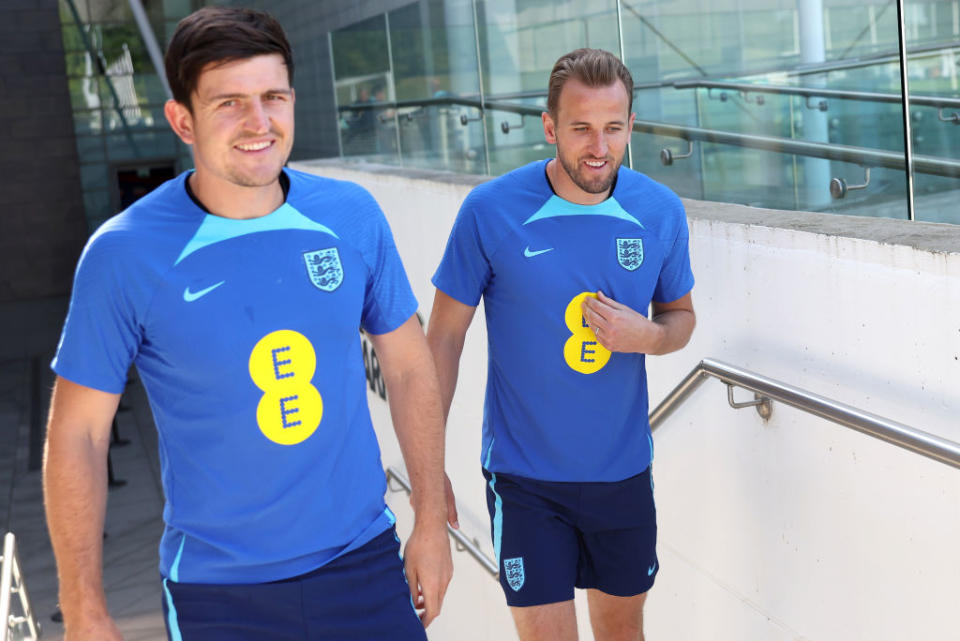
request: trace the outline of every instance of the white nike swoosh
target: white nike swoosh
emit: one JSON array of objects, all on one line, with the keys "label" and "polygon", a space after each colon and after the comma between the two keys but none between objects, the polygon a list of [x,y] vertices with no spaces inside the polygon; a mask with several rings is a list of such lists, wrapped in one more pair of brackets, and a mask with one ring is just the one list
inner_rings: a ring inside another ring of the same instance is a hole
[{"label": "white nike swoosh", "polygon": [[189,286],[184,289],[183,296],[184,302],[193,302],[217,288],[225,283],[225,281],[220,281],[220,282],[196,292],[191,292]]},{"label": "white nike swoosh", "polygon": [[541,250],[533,251],[530,250],[529,246],[527,246],[524,251],[524,256],[528,258],[536,256],[553,250],[553,247]]}]

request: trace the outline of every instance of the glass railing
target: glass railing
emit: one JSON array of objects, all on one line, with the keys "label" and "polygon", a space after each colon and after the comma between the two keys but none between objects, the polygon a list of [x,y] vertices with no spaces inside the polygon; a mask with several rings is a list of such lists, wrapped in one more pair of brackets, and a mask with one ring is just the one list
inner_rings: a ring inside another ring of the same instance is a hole
[{"label": "glass railing", "polygon": [[[850,134],[844,143],[817,141],[802,124],[832,112],[840,118],[847,103],[866,103],[876,108],[899,107],[899,96],[891,94],[711,81],[687,81],[656,89],[659,93],[671,90],[693,102],[693,125],[637,119],[634,126],[635,135],[628,164],[670,185],[683,196],[709,200],[729,200],[769,208],[850,213],[901,218],[903,178],[907,167],[901,145],[891,140],[887,150],[869,146],[871,137]],[[355,105],[340,108],[347,133],[342,135],[344,155],[412,167],[432,168],[471,173],[485,173],[484,158],[490,157],[489,173],[496,174],[553,153],[544,141],[540,121],[546,97],[531,92],[501,95],[436,98]],[[960,187],[960,161],[942,156],[915,154],[913,160],[914,175],[939,181],[946,193]],[[960,109],[960,99],[915,95],[911,104],[934,111],[940,125],[951,130]],[[753,166],[753,180],[741,180],[732,188],[728,173],[748,174]],[[763,118],[756,116],[745,126],[753,111],[765,110]],[[949,218],[953,208],[946,206],[939,216]],[[680,100],[672,100],[671,113],[677,113]],[[950,195],[937,194],[946,205]]]},{"label": "glass railing", "polygon": [[[733,1],[691,2],[668,7],[627,0],[556,0],[423,0],[331,34],[330,45],[339,119],[341,155],[399,165],[498,175],[532,160],[556,154],[545,142],[540,121],[548,75],[557,56],[580,46],[607,48],[625,60],[637,83],[634,106],[638,121],[626,163],[671,187],[682,196],[780,209],[875,216],[960,223],[957,164],[960,154],[960,103],[957,80],[960,45],[960,17],[953,2],[901,0],[851,7],[828,0],[798,0],[794,6],[749,11]],[[907,160],[899,44],[904,38],[909,47],[911,162]],[[357,42],[378,54],[357,61]],[[899,30],[898,4],[904,4],[905,30]]]}]

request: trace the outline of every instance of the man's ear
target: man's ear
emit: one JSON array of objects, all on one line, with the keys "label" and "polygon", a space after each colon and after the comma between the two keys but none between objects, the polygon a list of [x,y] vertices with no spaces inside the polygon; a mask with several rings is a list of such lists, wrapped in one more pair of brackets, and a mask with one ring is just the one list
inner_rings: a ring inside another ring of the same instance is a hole
[{"label": "man's ear", "polygon": [[554,121],[549,112],[542,112],[542,120],[544,131],[546,141],[550,144],[556,144],[556,126]]},{"label": "man's ear", "polygon": [[164,104],[164,114],[174,132],[186,145],[192,145],[194,141],[194,127],[193,118],[191,113],[187,106],[175,100],[171,99]]}]

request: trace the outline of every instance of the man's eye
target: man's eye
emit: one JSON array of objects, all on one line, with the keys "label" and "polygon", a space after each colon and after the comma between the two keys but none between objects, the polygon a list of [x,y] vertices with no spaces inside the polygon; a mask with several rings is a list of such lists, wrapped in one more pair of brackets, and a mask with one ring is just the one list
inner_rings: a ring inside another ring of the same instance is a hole
[{"label": "man's eye", "polygon": [[224,108],[224,107],[228,108],[233,106],[236,104],[236,100],[227,100],[220,103],[219,107]]}]

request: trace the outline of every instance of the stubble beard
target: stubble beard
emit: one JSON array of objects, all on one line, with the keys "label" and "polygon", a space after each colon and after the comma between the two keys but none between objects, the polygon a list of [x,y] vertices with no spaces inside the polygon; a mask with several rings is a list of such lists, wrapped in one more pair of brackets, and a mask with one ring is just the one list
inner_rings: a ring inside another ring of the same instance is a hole
[{"label": "stubble beard", "polygon": [[[262,187],[270,185],[277,181],[288,158],[291,150],[287,149],[286,154],[275,169],[265,169],[261,170],[245,171],[240,167],[235,166],[228,168],[227,173],[228,180],[236,185],[244,187]],[[278,146],[284,138],[277,132],[272,129],[270,133],[276,136]],[[242,140],[234,144],[242,144]]]},{"label": "stubble beard", "polygon": [[576,165],[571,165],[562,153],[558,153],[558,158],[563,169],[575,185],[584,191],[591,194],[600,194],[608,191],[612,185],[622,163],[622,156],[618,161],[609,156],[605,159],[609,164],[610,170],[608,174],[593,180],[588,179],[584,176],[579,164],[579,159]]}]

